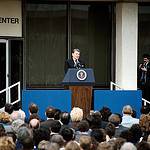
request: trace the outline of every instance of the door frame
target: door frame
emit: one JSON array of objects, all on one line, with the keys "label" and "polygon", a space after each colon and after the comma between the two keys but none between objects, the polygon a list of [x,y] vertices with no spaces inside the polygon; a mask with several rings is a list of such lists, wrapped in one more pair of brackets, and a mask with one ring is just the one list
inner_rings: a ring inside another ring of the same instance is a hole
[{"label": "door frame", "polygon": [[[6,79],[5,78],[6,82],[4,83],[6,83],[6,87],[4,88],[8,88],[9,86],[9,61],[10,63],[9,57],[10,59],[9,54],[9,40],[5,39],[0,39],[0,43],[5,43],[6,45],[6,67],[5,65],[6,69],[5,75]],[[7,103],[10,97],[8,90],[6,90],[6,103]]]}]

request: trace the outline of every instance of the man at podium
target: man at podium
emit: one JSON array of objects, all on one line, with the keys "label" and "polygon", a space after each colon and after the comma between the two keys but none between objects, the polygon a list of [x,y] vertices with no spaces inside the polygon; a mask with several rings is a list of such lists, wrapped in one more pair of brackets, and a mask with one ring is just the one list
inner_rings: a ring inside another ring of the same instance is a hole
[{"label": "man at podium", "polygon": [[84,62],[80,60],[80,50],[78,49],[73,49],[72,52],[72,58],[65,61],[65,74],[67,72],[68,68],[77,68],[75,69],[85,68],[85,66]]}]

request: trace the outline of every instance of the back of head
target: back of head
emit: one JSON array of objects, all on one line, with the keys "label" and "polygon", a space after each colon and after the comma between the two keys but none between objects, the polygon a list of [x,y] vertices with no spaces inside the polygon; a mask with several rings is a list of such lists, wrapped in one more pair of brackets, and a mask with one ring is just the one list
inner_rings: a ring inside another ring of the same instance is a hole
[{"label": "back of head", "polygon": [[49,147],[45,150],[59,150],[60,148],[58,144],[56,143],[51,143],[47,146]]},{"label": "back of head", "polygon": [[65,150],[80,150],[80,146],[76,143],[78,142],[72,141],[71,141],[67,143],[65,147]]},{"label": "back of head", "polygon": [[65,125],[68,125],[70,121],[70,114],[67,112],[62,112],[60,116],[60,118],[61,122]]},{"label": "back of head", "polygon": [[103,107],[100,111],[100,112],[102,116],[102,120],[104,121],[108,121],[108,117],[112,114],[110,108],[106,107]]},{"label": "back of head", "polygon": [[92,141],[90,136],[81,136],[79,140],[80,147],[84,150],[90,150],[91,148]]},{"label": "back of head", "polygon": [[55,120],[54,120],[51,125],[51,131],[56,133],[60,133],[59,132],[61,128],[61,125],[59,121]]},{"label": "back of head", "polygon": [[115,125],[109,122],[106,126],[105,129],[107,135],[111,138],[115,135]]},{"label": "back of head", "polygon": [[125,130],[121,132],[120,137],[126,139],[127,142],[132,142],[134,138],[132,132],[129,130]]},{"label": "back of head", "polygon": [[14,143],[12,138],[7,136],[2,136],[4,137],[0,137],[0,150],[16,150],[16,147]]},{"label": "back of head", "polygon": [[131,131],[134,138],[133,139],[132,143],[135,143],[135,145],[138,141],[139,143],[139,141],[142,136],[142,131],[139,124],[133,124],[129,130]]},{"label": "back of head", "polygon": [[39,142],[43,140],[49,141],[50,139],[50,130],[48,128],[44,127],[41,127],[37,129],[33,132],[34,134],[34,141],[36,146],[38,146]]},{"label": "back of head", "polygon": [[133,111],[131,106],[129,105],[127,105],[123,107],[122,113],[125,114],[132,115]]},{"label": "back of head", "polygon": [[89,129],[89,123],[85,120],[81,120],[78,124],[77,126],[79,131],[84,132],[88,131]]},{"label": "back of head", "polygon": [[91,119],[90,128],[92,129],[96,129],[101,127],[101,123],[102,119],[100,118],[102,117],[100,112],[95,112],[91,114]]},{"label": "back of head", "polygon": [[16,119],[18,120],[14,120],[12,123],[12,128],[15,133],[18,133],[19,128],[24,124],[24,121],[20,119]]},{"label": "back of head", "polygon": [[17,138],[19,141],[23,141],[27,138],[29,137],[33,138],[33,134],[32,130],[24,126],[25,127],[20,127],[18,130]]},{"label": "back of head", "polygon": [[60,109],[55,109],[54,119],[57,120],[59,120],[60,119],[61,111]]},{"label": "back of head", "polygon": [[46,110],[46,117],[49,118],[54,118],[55,110],[56,109],[52,107],[48,107]]},{"label": "back of head", "polygon": [[32,103],[32,105],[31,103],[29,107],[29,111],[32,115],[34,113],[38,113],[38,106],[36,104]]},{"label": "back of head", "polygon": [[108,119],[108,121],[115,125],[116,126],[117,126],[121,123],[121,119],[120,118],[117,114],[111,114]]},{"label": "back of head", "polygon": [[135,145],[130,142],[125,142],[121,147],[121,149],[119,150],[136,150],[138,149],[134,146]]},{"label": "back of head", "polygon": [[142,106],[142,108],[140,110],[141,114],[148,114],[150,111],[150,106],[146,105],[148,106]]},{"label": "back of head", "polygon": [[67,142],[72,140],[74,136],[74,134],[73,129],[69,128],[70,127],[66,127],[64,128],[60,131],[60,135],[62,135],[64,140],[67,141]]},{"label": "back of head", "polygon": [[93,129],[91,133],[91,137],[95,138],[95,140],[99,142],[103,142],[106,141],[106,133],[104,129]]},{"label": "back of head", "polygon": [[38,144],[38,150],[47,150],[50,143],[49,141],[43,140]]},{"label": "back of head", "polygon": [[143,141],[143,142],[138,143],[137,145],[137,149],[140,150],[150,150],[150,143],[146,142]]},{"label": "back of head", "polygon": [[0,112],[0,122],[5,124],[6,123],[10,123],[12,121],[10,115],[6,112]]},{"label": "back of head", "polygon": [[101,144],[100,142],[97,148],[97,150],[114,150],[114,146],[113,148],[114,145],[109,143],[110,142],[102,142]]},{"label": "back of head", "polygon": [[142,131],[146,133],[146,132],[149,133],[150,131],[150,114],[144,114],[142,115],[141,116],[139,122],[140,128],[141,126]]},{"label": "back of head", "polygon": [[52,136],[50,140],[52,143],[56,143],[60,146],[58,147],[62,147],[63,146],[65,141],[64,140],[62,136],[58,134],[56,134]]},{"label": "back of head", "polygon": [[4,111],[5,109],[5,113],[6,111],[9,115],[10,114],[13,112],[14,108],[12,104],[8,103],[6,103],[5,106]]},{"label": "back of head", "polygon": [[83,118],[83,110],[82,109],[78,107],[74,107],[71,111],[70,113],[71,119],[71,121],[76,121],[74,122],[78,121],[81,121]]},{"label": "back of head", "polygon": [[30,128],[34,129],[38,129],[40,126],[40,121],[37,119],[32,119],[31,121],[30,119],[29,126]]},{"label": "back of head", "polygon": [[28,137],[24,139],[21,141],[22,146],[23,144],[23,149],[28,150],[33,150],[34,146],[33,139],[32,137]]},{"label": "back of head", "polygon": [[36,113],[34,113],[30,115],[29,120],[30,123],[30,120],[35,119],[39,120],[40,122],[40,118],[38,114]]}]

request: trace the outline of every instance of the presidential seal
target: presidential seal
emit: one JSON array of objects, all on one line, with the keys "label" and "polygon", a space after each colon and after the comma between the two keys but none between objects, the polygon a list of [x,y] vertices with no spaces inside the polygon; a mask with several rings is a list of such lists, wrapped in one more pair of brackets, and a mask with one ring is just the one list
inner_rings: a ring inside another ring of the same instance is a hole
[{"label": "presidential seal", "polygon": [[81,80],[82,81],[86,79],[87,78],[87,74],[86,71],[85,71],[81,69],[78,71],[77,70],[77,75],[76,75],[78,80]]}]

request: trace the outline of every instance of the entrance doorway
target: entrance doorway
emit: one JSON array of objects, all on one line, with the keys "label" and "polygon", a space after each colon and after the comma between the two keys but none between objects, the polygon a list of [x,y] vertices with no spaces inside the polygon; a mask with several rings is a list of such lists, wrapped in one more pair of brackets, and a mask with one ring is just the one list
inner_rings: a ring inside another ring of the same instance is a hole
[{"label": "entrance doorway", "polygon": [[[19,39],[0,39],[0,91],[1,91],[16,83],[17,82],[22,81],[22,64],[23,56],[22,58],[23,45],[23,41]],[[17,89],[18,87],[16,86],[9,91],[11,92],[6,91],[0,94],[0,108],[1,108],[7,103],[9,103],[15,101],[17,97],[18,93]]]}]

